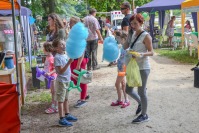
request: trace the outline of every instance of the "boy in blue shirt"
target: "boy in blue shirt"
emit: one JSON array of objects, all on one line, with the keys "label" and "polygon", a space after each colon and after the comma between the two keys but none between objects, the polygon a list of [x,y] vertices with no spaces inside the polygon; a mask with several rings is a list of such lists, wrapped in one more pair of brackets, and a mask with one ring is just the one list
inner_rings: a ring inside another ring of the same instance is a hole
[{"label": "boy in blue shirt", "polygon": [[65,53],[65,42],[57,39],[58,40],[54,40],[52,46],[53,44],[54,49],[56,52],[56,54],[54,58],[54,64],[57,75],[56,82],[56,91],[55,89],[56,94],[56,98],[58,102],[58,110],[60,119],[59,121],[59,125],[62,126],[72,126],[74,125],[70,122],[74,122],[77,121],[77,118],[70,114],[69,113],[68,92],[68,86],[71,78],[71,74],[70,65],[73,61],[73,59],[68,59],[68,57]]}]

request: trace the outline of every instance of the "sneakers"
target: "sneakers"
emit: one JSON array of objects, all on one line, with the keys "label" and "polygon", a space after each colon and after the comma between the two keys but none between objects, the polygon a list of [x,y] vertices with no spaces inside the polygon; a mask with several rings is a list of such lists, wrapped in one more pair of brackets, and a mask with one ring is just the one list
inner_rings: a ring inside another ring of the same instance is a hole
[{"label": "sneakers", "polygon": [[78,119],[74,116],[70,114],[69,113],[66,117],[65,115],[65,119],[70,122],[76,122]]},{"label": "sneakers", "polygon": [[132,123],[136,123],[134,124],[138,123],[136,124],[149,121],[148,115],[146,114],[147,115],[142,115],[142,114],[137,117],[137,118],[132,121]]},{"label": "sneakers", "polygon": [[69,127],[74,125],[70,122],[65,119],[67,118],[64,118],[59,120],[59,124],[60,126],[64,126]]},{"label": "sneakers", "polygon": [[141,111],[141,104],[139,104],[137,110],[136,111],[136,115],[140,113]]},{"label": "sneakers", "polygon": [[93,67],[93,70],[97,70],[100,69],[100,66],[95,66],[97,67]]},{"label": "sneakers", "polygon": [[127,101],[126,103],[125,101],[121,107],[122,108],[124,108],[130,105],[130,101]]},{"label": "sneakers", "polygon": [[81,107],[86,105],[86,101],[84,101],[78,100],[76,105],[74,106],[77,108]]},{"label": "sneakers", "polygon": [[117,100],[116,102],[112,102],[111,105],[112,106],[118,106],[123,105],[123,101],[119,101]]},{"label": "sneakers", "polygon": [[88,95],[85,97],[85,101],[86,100],[90,99],[90,95]]}]

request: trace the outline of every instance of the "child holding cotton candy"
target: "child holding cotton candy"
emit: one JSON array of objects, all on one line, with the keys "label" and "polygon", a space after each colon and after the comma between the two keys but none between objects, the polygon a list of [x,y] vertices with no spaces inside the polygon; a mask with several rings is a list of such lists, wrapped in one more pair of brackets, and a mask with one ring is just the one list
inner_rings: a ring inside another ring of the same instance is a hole
[{"label": "child holding cotton candy", "polygon": [[[76,58],[74,58],[74,60],[71,64],[71,66],[70,64],[72,74],[76,75],[73,70],[77,70],[86,69],[86,66],[88,62],[89,58],[88,59],[88,54],[86,52],[82,51],[82,55],[80,57]],[[75,106],[77,108],[81,107],[85,105],[86,105],[87,101],[86,100],[88,99],[89,95],[87,95],[87,84],[84,84],[80,83],[80,87],[82,91],[81,91],[80,95],[80,99],[77,102]],[[81,29],[82,26],[82,31],[75,31],[74,30],[72,31],[74,35],[74,31],[76,33],[76,32],[84,34],[86,31],[86,29],[83,24],[79,23],[80,24],[76,25],[79,21],[80,23],[80,18],[76,17],[71,17],[70,20],[70,25],[69,23],[71,30],[75,25],[79,27],[81,27],[76,29]],[[82,44],[78,43],[77,43],[75,47],[75,43],[71,43],[71,45],[73,45],[73,48],[77,50],[77,49],[82,47],[79,46],[77,46]],[[78,41],[76,37],[75,38],[71,38],[72,40],[81,42],[87,41],[83,38],[80,38]],[[75,83],[73,84],[77,84],[77,82],[75,78],[73,77],[70,79]],[[82,49],[85,50],[84,46]],[[66,45],[70,45],[70,43],[68,44]],[[71,32],[70,34],[72,34]]]},{"label": "child holding cotton candy", "polygon": [[[44,70],[48,75],[53,76],[54,76],[56,79],[57,75],[55,71],[54,62],[54,58],[51,52],[55,50],[54,49],[51,42],[47,42],[43,44],[43,49],[44,53],[46,56],[45,62],[44,65]],[[55,80],[51,81],[51,87],[50,85],[52,99],[52,103],[50,107],[44,111],[48,114],[56,113],[58,112],[57,101],[55,99],[55,81],[53,81]]]},{"label": "child holding cotton candy", "polygon": [[[115,86],[117,91],[118,99],[114,102],[111,103],[111,106],[121,106],[121,108],[124,108],[130,105],[130,102],[127,95],[125,91],[126,85],[126,81],[125,77],[126,73],[125,56],[127,52],[127,51],[123,49],[123,45],[127,38],[127,32],[123,31],[117,31],[115,32],[116,36],[117,37],[115,37],[117,41],[121,48],[120,49],[120,55],[118,60],[117,61],[118,74],[116,79]],[[124,96],[124,101],[122,101],[122,91]]]}]

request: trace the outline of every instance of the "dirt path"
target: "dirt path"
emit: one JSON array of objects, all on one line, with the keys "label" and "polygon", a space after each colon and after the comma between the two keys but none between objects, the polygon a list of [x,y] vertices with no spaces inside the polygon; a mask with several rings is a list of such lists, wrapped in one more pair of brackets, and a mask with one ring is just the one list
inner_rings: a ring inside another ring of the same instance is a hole
[{"label": "dirt path", "polygon": [[68,128],[62,127],[58,127],[58,114],[48,115],[43,113],[49,103],[28,103],[24,106],[26,111],[22,111],[22,121],[23,123],[21,132],[24,133],[74,133],[136,133],[150,133],[154,132],[161,133],[196,133],[199,129],[199,89],[193,87],[193,72],[189,70],[194,66],[190,65],[184,65],[163,57],[156,55],[151,58],[151,65],[152,67],[148,82],[147,90],[149,103],[148,110],[148,114],[150,118],[150,122],[139,124],[131,124],[132,119],[136,117],[134,114],[137,107],[136,102],[130,98],[131,104],[128,108],[122,109],[119,107],[111,107],[110,103],[117,98],[116,91],[114,88],[114,84],[117,72],[116,67],[106,67],[108,63],[106,62],[101,62],[102,45],[99,45],[99,62],[102,67],[101,69],[94,71],[94,80],[89,86],[89,94],[91,97],[86,106],[77,109],[73,107],[80,96],[76,90],[71,91],[70,98],[70,109],[71,113],[78,117],[79,121],[75,123],[73,127]]}]

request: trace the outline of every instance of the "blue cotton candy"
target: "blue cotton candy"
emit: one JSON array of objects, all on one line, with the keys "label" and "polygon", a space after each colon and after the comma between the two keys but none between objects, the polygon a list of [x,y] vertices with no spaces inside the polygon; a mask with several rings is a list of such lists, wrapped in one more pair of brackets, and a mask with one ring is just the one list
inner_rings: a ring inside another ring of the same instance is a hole
[{"label": "blue cotton candy", "polygon": [[82,56],[85,50],[86,46],[86,40],[88,36],[88,30],[83,23],[79,22],[73,26],[69,33],[68,38],[66,42],[66,51],[68,56],[72,59],[76,59]]},{"label": "blue cotton candy", "polygon": [[106,61],[111,62],[115,61],[119,56],[119,49],[117,43],[117,41],[112,37],[107,37],[107,39],[106,37],[104,41],[103,52],[103,57]]}]

